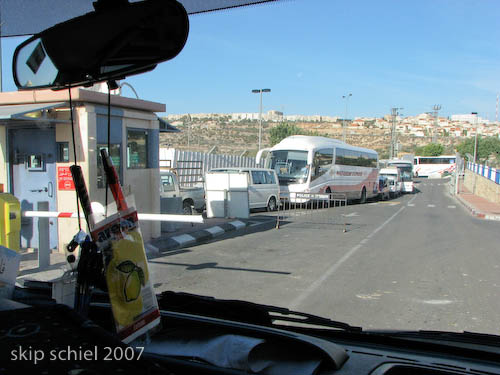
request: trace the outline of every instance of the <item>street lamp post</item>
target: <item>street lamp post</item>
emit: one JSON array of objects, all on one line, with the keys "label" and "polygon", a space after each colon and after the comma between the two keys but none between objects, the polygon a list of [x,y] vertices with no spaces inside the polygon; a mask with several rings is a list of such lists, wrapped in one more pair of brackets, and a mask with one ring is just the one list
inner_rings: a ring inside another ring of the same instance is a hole
[{"label": "street lamp post", "polygon": [[474,150],[474,154],[473,161],[474,165],[476,163],[477,155],[477,142],[478,124],[478,116],[477,112],[472,112],[471,114],[476,116],[475,119],[475,126],[476,124],[475,131],[475,135]]},{"label": "street lamp post", "polygon": [[348,115],[348,100],[352,95],[352,93],[347,94],[349,95],[343,95],[342,98],[345,99],[345,115],[343,120],[342,129],[343,127],[342,138],[343,142],[346,142],[346,130],[345,121]]},{"label": "street lamp post", "polygon": [[251,93],[260,93],[260,105],[259,124],[259,131],[258,150],[262,149],[261,148],[262,138],[262,93],[267,92],[271,92],[271,89],[255,89],[251,91],[253,92]]},{"label": "street lamp post", "polygon": [[475,119],[475,126],[476,124],[475,131],[475,140],[474,144],[473,169],[473,177],[474,175],[473,182],[473,189],[472,193],[475,194],[476,186],[476,175],[475,166],[477,158],[477,143],[478,123],[478,113],[476,112],[472,112],[471,114],[476,116]]}]

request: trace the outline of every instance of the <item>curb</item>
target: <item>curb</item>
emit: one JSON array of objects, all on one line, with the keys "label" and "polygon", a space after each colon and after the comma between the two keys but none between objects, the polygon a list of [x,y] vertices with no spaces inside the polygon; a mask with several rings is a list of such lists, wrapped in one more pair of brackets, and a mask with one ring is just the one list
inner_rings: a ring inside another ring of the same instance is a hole
[{"label": "curb", "polygon": [[460,197],[460,195],[455,195],[455,197],[471,214],[473,216],[477,218],[488,220],[500,221],[500,215],[484,213],[483,211],[478,210],[473,206]]},{"label": "curb", "polygon": [[214,238],[222,235],[228,232],[235,231],[244,228],[250,225],[250,222],[246,222],[239,220],[235,220],[230,222],[199,230],[197,231],[180,235],[171,237],[163,241],[160,249],[157,245],[151,246],[158,249],[157,255],[161,255],[169,251],[186,247],[194,244],[198,244],[210,241]]}]

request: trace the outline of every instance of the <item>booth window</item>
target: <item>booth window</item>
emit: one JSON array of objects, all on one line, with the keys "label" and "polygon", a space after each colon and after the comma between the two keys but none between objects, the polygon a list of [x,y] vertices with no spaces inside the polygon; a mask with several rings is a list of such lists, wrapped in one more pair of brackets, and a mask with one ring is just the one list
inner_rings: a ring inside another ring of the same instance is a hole
[{"label": "booth window", "polygon": [[[109,150],[106,144],[97,144],[97,188],[105,188],[106,180],[101,157],[100,153],[101,149]],[[111,144],[111,150],[110,155],[113,165],[119,176],[120,182],[123,185],[122,171],[121,166],[121,151],[120,144]]]},{"label": "booth window", "polygon": [[128,129],[127,134],[127,168],[132,169],[143,169],[148,168],[148,130],[132,129]]},{"label": "booth window", "polygon": [[44,171],[45,169],[44,158],[42,154],[29,154],[31,155],[27,155],[25,162],[25,166],[28,171]]},{"label": "booth window", "polygon": [[67,142],[57,142],[57,162],[69,162],[69,143]]}]

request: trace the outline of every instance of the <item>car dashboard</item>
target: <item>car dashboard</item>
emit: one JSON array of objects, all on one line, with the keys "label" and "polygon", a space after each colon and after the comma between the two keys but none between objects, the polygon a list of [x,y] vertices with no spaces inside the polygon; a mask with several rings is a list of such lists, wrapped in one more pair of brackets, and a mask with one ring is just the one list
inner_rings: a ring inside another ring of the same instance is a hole
[{"label": "car dashboard", "polygon": [[[261,374],[272,375],[316,374],[417,375],[500,374],[500,355],[498,347],[459,342],[384,336],[374,332],[298,326],[291,324],[257,324],[214,317],[213,311],[202,315],[165,309],[161,296],[161,330],[129,346],[120,341],[113,332],[113,323],[110,305],[104,301],[93,301],[87,318],[67,306],[40,300],[40,296],[31,299],[35,306],[14,302],[0,312],[0,374],[17,374],[21,371],[45,374],[105,374],[109,373],[136,374]],[[243,307],[235,305],[234,313]],[[174,310],[180,309],[174,304]]]}]

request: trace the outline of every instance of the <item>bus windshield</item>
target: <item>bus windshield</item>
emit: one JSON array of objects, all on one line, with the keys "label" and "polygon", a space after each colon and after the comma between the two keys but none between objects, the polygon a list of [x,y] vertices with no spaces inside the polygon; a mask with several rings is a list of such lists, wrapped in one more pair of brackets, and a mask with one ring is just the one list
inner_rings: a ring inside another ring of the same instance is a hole
[{"label": "bus windshield", "polygon": [[413,166],[410,162],[406,162],[408,163],[395,161],[393,162],[388,162],[389,166],[395,166],[399,168],[400,170],[401,176],[401,180],[404,182],[412,181],[413,179]]},{"label": "bus windshield", "polygon": [[412,167],[410,166],[399,166],[399,168],[401,172],[401,178],[403,182],[410,181],[412,181],[413,177]]},{"label": "bus windshield", "polygon": [[270,154],[270,159],[269,168],[274,169],[278,176],[279,182],[283,185],[293,183],[305,183],[307,179],[309,171],[307,160],[308,151],[283,150],[273,151]]}]

